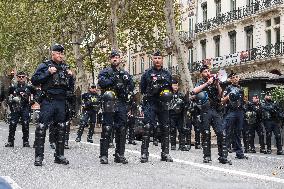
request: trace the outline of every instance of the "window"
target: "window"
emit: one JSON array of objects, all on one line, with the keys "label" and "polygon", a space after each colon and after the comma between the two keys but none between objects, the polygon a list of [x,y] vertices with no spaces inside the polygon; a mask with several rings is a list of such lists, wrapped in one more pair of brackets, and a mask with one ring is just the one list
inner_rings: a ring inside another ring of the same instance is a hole
[{"label": "window", "polygon": [[230,42],[230,53],[232,54],[236,53],[236,31],[232,31],[227,34],[229,34]]},{"label": "window", "polygon": [[216,6],[216,17],[220,15],[221,13],[221,0],[215,0]]},{"label": "window", "polygon": [[280,28],[276,28],[275,30],[275,34],[276,36],[275,35],[276,39],[276,43],[280,43]]},{"label": "window", "polygon": [[252,49],[253,47],[253,27],[252,25],[250,26],[245,27],[245,29],[244,29],[246,33],[246,50]]},{"label": "window", "polygon": [[215,57],[219,57],[220,55],[220,35],[215,36],[213,37],[215,44]]},{"label": "window", "polygon": [[202,56],[202,60],[206,59],[206,39],[200,41],[201,45]]},{"label": "window", "polygon": [[232,11],[236,10],[236,0],[231,0],[230,7],[231,12]]},{"label": "window", "polygon": [[201,4],[203,16],[203,22],[206,22],[207,20],[207,3],[206,2]]},{"label": "window", "polygon": [[254,2],[254,0],[247,0],[247,6],[252,6]]},{"label": "window", "polygon": [[195,31],[194,30],[194,28],[193,17],[189,17],[189,32]]},{"label": "window", "polygon": [[172,55],[168,55],[168,66],[167,64],[168,68],[170,68],[172,67]]},{"label": "window", "polygon": [[132,71],[133,69],[133,75],[136,75],[136,60],[133,60]]},{"label": "window", "polygon": [[271,44],[271,29],[268,29],[266,32],[266,44],[269,45]]},{"label": "window", "polygon": [[189,58],[188,65],[189,69],[191,69],[193,62],[193,50],[191,47],[189,50]]},{"label": "window", "polygon": [[141,70],[141,72],[142,74],[145,70],[144,71],[145,67],[144,62],[144,57],[141,57],[140,62]]},{"label": "window", "polygon": [[276,25],[280,24],[280,17],[276,17],[275,19],[274,17],[274,24]]},{"label": "window", "polygon": [[270,19],[266,21],[266,27],[270,27],[271,25],[271,20]]}]

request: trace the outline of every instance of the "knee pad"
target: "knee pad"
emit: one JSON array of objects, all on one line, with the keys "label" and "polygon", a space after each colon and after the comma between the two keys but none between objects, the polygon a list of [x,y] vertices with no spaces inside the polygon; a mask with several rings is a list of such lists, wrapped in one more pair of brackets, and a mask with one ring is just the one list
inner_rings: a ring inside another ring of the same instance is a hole
[{"label": "knee pad", "polygon": [[111,135],[112,127],[108,125],[104,126],[103,125],[103,130],[102,131],[105,137],[110,137]]}]

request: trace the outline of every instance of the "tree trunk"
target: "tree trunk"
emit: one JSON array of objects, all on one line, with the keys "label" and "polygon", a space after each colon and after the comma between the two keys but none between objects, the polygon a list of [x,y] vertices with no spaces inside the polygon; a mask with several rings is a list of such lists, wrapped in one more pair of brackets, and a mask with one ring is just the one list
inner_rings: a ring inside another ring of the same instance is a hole
[{"label": "tree trunk", "polygon": [[76,63],[76,88],[78,88],[79,87],[82,92],[86,92],[87,91],[87,87],[86,86],[88,83],[87,79],[86,70],[83,61],[83,57],[80,51],[80,47],[79,44],[81,44],[83,40],[81,37],[80,40],[78,40],[79,38],[77,34],[73,33],[72,36],[73,51]]},{"label": "tree trunk", "polygon": [[117,31],[117,27],[118,19],[117,12],[119,5],[119,4],[118,0],[110,0],[109,2],[111,6],[111,14],[109,24],[109,41],[111,44],[112,49],[116,49],[117,51],[118,47],[117,36],[116,37]]},{"label": "tree trunk", "polygon": [[192,90],[193,89],[193,85],[189,69],[187,63],[188,65],[188,49],[185,44],[182,43],[179,37],[179,35],[176,29],[176,26],[174,16],[174,4],[173,0],[166,0],[165,2],[164,11],[166,20],[166,24],[167,34],[170,40],[173,45],[173,50],[177,57],[178,64],[180,76],[181,83],[181,87],[182,91],[187,92]]}]

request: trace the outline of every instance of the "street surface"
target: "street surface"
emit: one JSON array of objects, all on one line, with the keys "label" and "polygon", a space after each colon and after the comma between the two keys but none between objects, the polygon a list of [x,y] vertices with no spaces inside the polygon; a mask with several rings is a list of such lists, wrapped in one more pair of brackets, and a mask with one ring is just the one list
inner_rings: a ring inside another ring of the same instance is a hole
[{"label": "street surface", "polygon": [[[25,189],[91,189],[98,188],[111,189],[124,188],[151,189],[149,188],[162,189],[173,188],[204,189],[208,188],[213,189],[248,189],[263,188],[284,189],[284,157],[275,155],[253,154],[248,154],[249,160],[236,160],[233,153],[229,155],[233,165],[224,165],[218,163],[217,148],[212,148],[212,163],[206,165],[202,161],[202,151],[193,149],[188,152],[174,151],[169,152],[174,159],[174,163],[160,162],[160,148],[150,144],[150,158],[148,163],[141,164],[139,160],[141,143],[135,146],[127,144],[127,149],[125,155],[130,162],[126,165],[114,163],[113,158],[114,149],[110,149],[109,156],[109,165],[101,165],[99,162],[99,135],[95,135],[95,144],[86,143],[86,132],[81,143],[75,143],[76,132],[72,130],[70,145],[70,149],[65,151],[65,155],[70,162],[68,166],[53,164],[53,151],[46,142],[44,165],[41,167],[34,167],[34,148],[22,148],[22,140],[21,125],[17,128],[15,144],[15,148],[5,148],[4,145],[7,141],[8,131],[8,125],[2,122],[0,124],[0,189],[2,181],[9,182],[12,188]],[[30,143],[32,146],[34,139],[34,127],[31,125],[30,134]]]}]

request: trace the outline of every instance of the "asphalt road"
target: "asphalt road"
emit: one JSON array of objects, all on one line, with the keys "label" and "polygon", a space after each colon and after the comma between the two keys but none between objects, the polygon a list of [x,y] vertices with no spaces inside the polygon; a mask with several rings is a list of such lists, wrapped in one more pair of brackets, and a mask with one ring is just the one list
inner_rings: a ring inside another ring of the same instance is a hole
[{"label": "asphalt road", "polygon": [[[34,148],[22,148],[22,136],[20,125],[16,134],[15,148],[5,148],[4,145],[7,141],[8,131],[8,126],[4,123],[0,123],[0,189],[1,189],[1,182],[8,182],[13,188],[32,189],[85,189],[102,188],[106,189],[127,188],[148,188],[162,189],[173,188],[186,188],[201,189],[206,188],[243,189],[266,188],[280,189],[284,188],[284,157],[275,155],[253,154],[248,154],[249,160],[238,160],[234,158],[235,153],[228,156],[232,161],[233,165],[227,165],[219,164],[217,158],[217,148],[212,148],[212,163],[208,164],[202,163],[202,151],[193,149],[188,152],[174,151],[170,151],[171,155],[174,159],[174,163],[160,162],[160,147],[150,145],[150,161],[142,165],[139,160],[141,143],[135,146],[127,144],[126,156],[129,161],[126,165],[114,163],[113,158],[114,149],[110,149],[109,162],[108,166],[99,164],[99,135],[95,135],[95,144],[86,143],[86,133],[81,143],[75,143],[74,140],[76,136],[75,131],[72,131],[70,145],[70,149],[65,151],[65,155],[70,162],[69,166],[53,164],[53,151],[46,142],[44,166],[40,167],[33,166],[34,158]],[[31,127],[30,143],[32,144],[34,140],[34,128]]]}]

